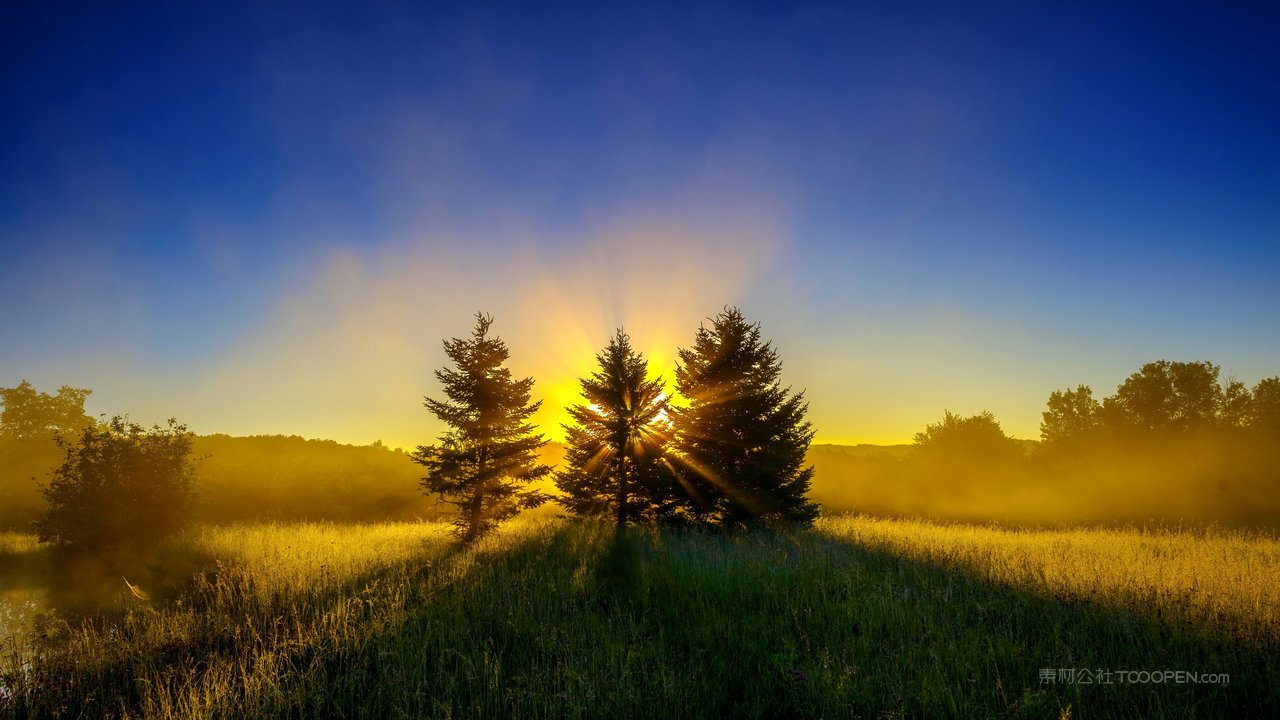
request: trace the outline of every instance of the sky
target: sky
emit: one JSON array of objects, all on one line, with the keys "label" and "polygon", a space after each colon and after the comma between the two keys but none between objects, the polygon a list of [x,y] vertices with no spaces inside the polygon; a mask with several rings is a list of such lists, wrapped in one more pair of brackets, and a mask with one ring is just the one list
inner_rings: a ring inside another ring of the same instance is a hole
[{"label": "sky", "polygon": [[152,422],[175,416],[200,433],[285,434],[408,447],[430,442],[442,429],[420,402],[440,391],[431,371],[447,362],[440,341],[469,333],[475,311],[491,312],[515,373],[536,378],[537,423],[553,438],[595,354],[619,325],[665,376],[701,321],[731,304],[759,323],[782,357],[784,382],[806,393],[818,443],[902,443],[945,412],[992,411],[1011,435],[1034,438],[1048,393],[1084,382],[1103,396],[1146,361],[1208,359],[1250,386],[1280,369],[1280,56],[1274,42],[1280,11],[1273,3],[989,3],[978,9],[926,3],[389,3],[66,3],[8,3],[0,13],[0,306],[0,388],[28,380],[47,392],[63,384],[93,389],[88,411]]}]

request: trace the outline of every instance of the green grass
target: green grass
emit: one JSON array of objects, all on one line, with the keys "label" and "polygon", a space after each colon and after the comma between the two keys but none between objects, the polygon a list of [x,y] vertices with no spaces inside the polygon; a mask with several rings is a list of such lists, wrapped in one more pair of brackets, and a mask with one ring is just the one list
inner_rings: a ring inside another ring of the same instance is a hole
[{"label": "green grass", "polygon": [[[110,621],[44,624],[46,640],[21,652],[29,671],[8,675],[11,695],[0,710],[15,716],[243,717],[248,716],[377,717],[1258,717],[1280,712],[1280,625],[1276,624],[1280,542],[1237,534],[1092,530],[1036,532],[854,518],[826,521],[794,538],[764,533],[737,537],[634,531],[619,539],[607,525],[552,521],[522,522],[472,550],[454,551],[440,526],[425,524],[366,526],[288,525],[204,530],[183,541],[193,553],[222,563],[177,600],[131,603]],[[1093,668],[1228,673],[1230,684],[1041,684],[1041,668]]]}]

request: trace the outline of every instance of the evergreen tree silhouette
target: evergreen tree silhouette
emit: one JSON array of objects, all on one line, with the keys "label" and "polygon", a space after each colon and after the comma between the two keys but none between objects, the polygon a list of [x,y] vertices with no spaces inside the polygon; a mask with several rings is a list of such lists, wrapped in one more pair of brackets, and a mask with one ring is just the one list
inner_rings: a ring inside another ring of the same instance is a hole
[{"label": "evergreen tree silhouette", "polygon": [[661,378],[646,380],[647,366],[644,356],[633,349],[627,334],[621,328],[597,357],[599,369],[580,382],[585,403],[568,409],[575,424],[566,426],[565,468],[557,474],[556,485],[565,495],[557,501],[574,514],[589,516],[613,516],[619,528],[631,521],[650,521],[668,516],[678,505],[678,493],[664,458],[671,427],[666,418],[667,403]]},{"label": "evergreen tree silhouette", "polygon": [[802,392],[794,394],[780,384],[781,362],[770,343],[762,340],[759,324],[748,323],[738,308],[728,308],[697,330],[692,348],[680,350],[676,374],[677,390],[690,404],[672,408],[677,456],[673,461],[680,483],[690,492],[693,514],[704,521],[715,522],[731,528],[756,524],[809,524],[817,515],[818,507],[806,498],[814,468],[805,466],[805,456],[814,431],[805,418],[807,407]]},{"label": "evergreen tree silhouette", "polygon": [[439,369],[434,373],[444,387],[445,401],[424,398],[426,407],[449,427],[435,446],[419,446],[410,457],[428,470],[421,483],[425,492],[439,495],[459,509],[454,523],[456,536],[464,542],[472,542],[522,510],[543,503],[547,497],[527,485],[550,474],[552,468],[538,463],[538,450],[548,443],[541,434],[536,434],[528,419],[542,404],[530,401],[533,378],[513,379],[509,370],[503,366],[510,354],[502,339],[488,336],[493,317],[478,312],[471,338],[444,340],[445,351],[456,367]]}]

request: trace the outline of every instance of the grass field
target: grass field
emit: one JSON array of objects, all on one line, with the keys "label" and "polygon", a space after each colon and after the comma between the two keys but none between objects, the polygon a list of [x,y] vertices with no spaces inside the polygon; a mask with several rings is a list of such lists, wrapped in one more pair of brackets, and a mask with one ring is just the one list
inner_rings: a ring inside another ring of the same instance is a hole
[{"label": "grass field", "polygon": [[[608,526],[548,519],[517,523],[474,549],[456,551],[439,524],[277,525],[203,529],[172,548],[206,570],[179,596],[151,587],[148,602],[126,594],[123,611],[93,622],[43,621],[25,646],[7,646],[0,712],[9,716],[120,717],[683,717],[1264,717],[1280,712],[1280,542],[1271,537],[1196,531],[1021,531],[851,517],[828,519],[799,535],[754,534],[731,538],[690,533],[632,531],[618,538]],[[31,566],[40,550],[19,535],[0,538],[8,567]],[[1227,682],[1199,683],[1114,672],[1186,671],[1227,675]],[[1065,683],[1064,669],[1112,671],[1112,682]]]}]

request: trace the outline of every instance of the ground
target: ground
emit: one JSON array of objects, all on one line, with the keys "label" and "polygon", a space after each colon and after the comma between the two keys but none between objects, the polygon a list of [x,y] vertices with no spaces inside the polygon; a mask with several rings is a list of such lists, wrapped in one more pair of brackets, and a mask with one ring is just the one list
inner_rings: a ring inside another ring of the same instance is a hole
[{"label": "ground", "polygon": [[[1105,530],[1033,531],[850,517],[821,520],[814,529],[793,534],[716,535],[635,530],[618,537],[609,525],[545,519],[518,522],[473,549],[457,550],[440,524],[416,523],[351,526],[306,524],[201,529],[176,542],[165,562],[181,556],[202,571],[186,591],[129,578],[150,600],[124,595],[121,613],[96,624],[43,620],[23,651],[28,670],[7,675],[0,710],[17,715],[192,717],[291,716],[342,717],[1240,717],[1273,714],[1280,705],[1280,542],[1268,536],[1188,530]],[[10,535],[0,546],[8,567],[31,567],[39,547]]]}]

